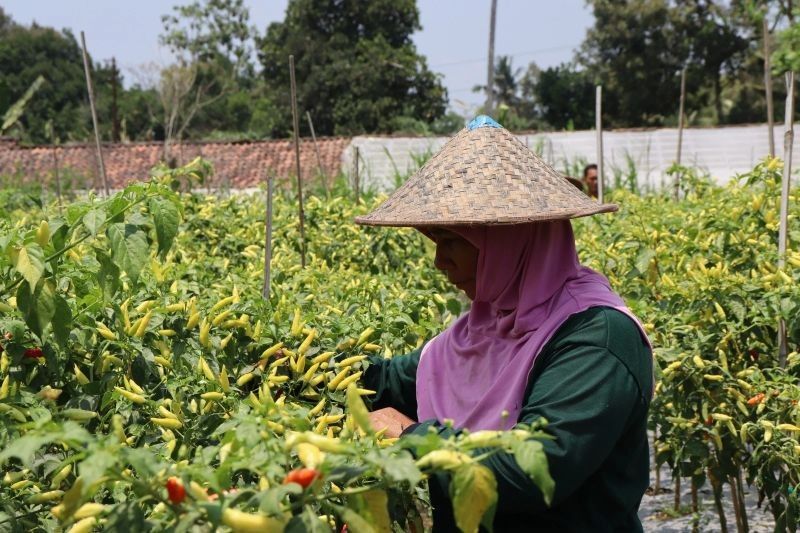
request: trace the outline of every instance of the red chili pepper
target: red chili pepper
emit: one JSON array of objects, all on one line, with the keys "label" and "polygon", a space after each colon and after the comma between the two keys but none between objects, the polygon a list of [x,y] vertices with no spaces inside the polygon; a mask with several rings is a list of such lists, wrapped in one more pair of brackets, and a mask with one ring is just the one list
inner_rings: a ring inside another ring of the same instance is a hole
[{"label": "red chili pepper", "polygon": [[757,361],[759,357],[760,354],[759,354],[758,350],[757,350],[753,348],[748,351],[749,355],[753,361]]},{"label": "red chili pepper", "polygon": [[34,348],[26,349],[24,353],[24,358],[38,358],[43,357],[43,353],[42,349],[37,347],[38,348]]},{"label": "red chili pepper", "polygon": [[168,494],[168,498],[170,502],[177,505],[184,501],[186,495],[186,491],[184,485],[178,478],[173,476],[168,479],[166,483],[166,487]]},{"label": "red chili pepper", "polygon": [[747,405],[749,406],[753,406],[757,405],[761,403],[765,397],[765,393],[759,393],[747,400]]},{"label": "red chili pepper", "polygon": [[283,480],[283,484],[296,483],[300,485],[301,487],[306,488],[312,484],[317,478],[321,477],[321,473],[318,470],[309,468],[301,468],[290,471]]},{"label": "red chili pepper", "polygon": [[708,427],[709,426],[713,425],[713,421],[712,417],[709,416],[705,421],[705,423]]}]

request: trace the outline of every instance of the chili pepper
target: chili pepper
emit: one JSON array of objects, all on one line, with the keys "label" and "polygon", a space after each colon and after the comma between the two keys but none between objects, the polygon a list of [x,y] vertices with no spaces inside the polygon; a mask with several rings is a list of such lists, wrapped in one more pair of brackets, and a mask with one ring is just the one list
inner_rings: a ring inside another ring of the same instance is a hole
[{"label": "chili pepper", "polygon": [[235,533],[277,533],[284,531],[284,524],[280,521],[264,515],[244,512],[231,508],[225,508],[222,513],[221,522],[228,527]]},{"label": "chili pepper", "polygon": [[44,356],[42,349],[38,347],[34,348],[26,349],[24,353],[24,358],[32,358],[34,359],[42,357]]},{"label": "chili pepper", "polygon": [[168,498],[171,503],[177,505],[183,502],[186,495],[186,491],[184,485],[178,478],[173,476],[168,479],[165,485],[168,493]]},{"label": "chili pepper", "polygon": [[283,484],[296,483],[305,489],[309,487],[316,479],[321,478],[321,473],[317,470],[313,468],[299,468],[291,471],[286,475],[283,481]]},{"label": "chili pepper", "polygon": [[765,393],[759,393],[747,400],[747,405],[750,406],[754,406],[759,404],[763,401],[765,397]]}]

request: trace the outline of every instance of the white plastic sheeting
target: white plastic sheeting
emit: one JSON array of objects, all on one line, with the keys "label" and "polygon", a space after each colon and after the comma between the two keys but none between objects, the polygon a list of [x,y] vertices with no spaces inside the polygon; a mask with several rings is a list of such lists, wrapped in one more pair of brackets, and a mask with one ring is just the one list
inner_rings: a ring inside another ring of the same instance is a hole
[{"label": "white plastic sheeting", "polygon": [[[642,191],[671,185],[671,178],[665,173],[676,159],[678,129],[610,131],[604,132],[605,170],[607,185],[633,186],[632,181]],[[682,164],[699,168],[708,173],[719,183],[725,183],[740,173],[747,172],[768,153],[767,125],[753,125],[716,128],[689,128],[684,130],[682,157]],[[362,187],[390,191],[447,141],[447,137],[377,137],[363,136],[354,138],[343,154],[342,167],[349,176],[353,172],[354,146],[359,148],[359,170]],[[596,136],[593,130],[583,131],[522,134],[518,137],[559,171],[577,177],[585,164],[596,162]],[[783,157],[784,126],[779,123],[774,130],[777,157]],[[800,134],[795,134],[793,169],[800,169]]]}]

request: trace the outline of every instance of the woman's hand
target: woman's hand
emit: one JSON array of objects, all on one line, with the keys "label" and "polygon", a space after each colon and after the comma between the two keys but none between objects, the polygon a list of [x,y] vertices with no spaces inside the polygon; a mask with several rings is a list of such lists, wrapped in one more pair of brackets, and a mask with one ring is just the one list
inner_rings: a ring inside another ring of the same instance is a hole
[{"label": "woman's hand", "polygon": [[409,426],[416,422],[393,408],[384,408],[369,413],[370,421],[372,426],[375,431],[379,431],[386,428],[384,435],[389,438],[395,438],[400,436],[403,431]]}]

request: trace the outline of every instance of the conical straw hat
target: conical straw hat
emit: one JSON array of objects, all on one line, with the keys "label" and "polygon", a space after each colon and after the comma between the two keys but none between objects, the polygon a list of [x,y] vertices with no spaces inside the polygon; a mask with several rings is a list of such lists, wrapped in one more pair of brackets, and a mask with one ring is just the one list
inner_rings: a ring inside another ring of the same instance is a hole
[{"label": "conical straw hat", "polygon": [[381,226],[405,226],[414,227],[450,225],[485,225],[512,224],[579,217],[618,210],[616,204],[601,204],[583,193],[512,135],[489,117],[481,116],[474,120],[449,141],[418,171],[383,203],[370,213],[355,219],[358,224]]}]

